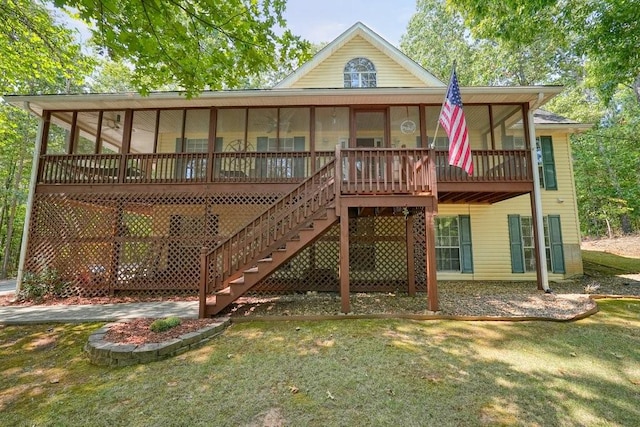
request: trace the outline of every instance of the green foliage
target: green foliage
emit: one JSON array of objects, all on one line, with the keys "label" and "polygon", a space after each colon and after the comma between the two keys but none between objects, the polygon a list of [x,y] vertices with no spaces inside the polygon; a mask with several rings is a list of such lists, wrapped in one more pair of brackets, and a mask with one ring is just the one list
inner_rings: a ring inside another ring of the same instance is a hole
[{"label": "green foliage", "polygon": [[166,331],[175,327],[181,324],[181,319],[175,316],[171,316],[163,319],[158,319],[151,323],[150,330],[157,333]]},{"label": "green foliage", "polygon": [[549,40],[542,33],[533,43],[525,44],[508,42],[490,34],[471,34],[461,14],[454,10],[446,7],[446,0],[418,0],[416,13],[412,17],[401,43],[402,50],[443,80],[448,80],[453,60],[459,61],[458,76],[462,85],[526,85],[548,83],[557,83],[580,72],[580,60],[561,45]]},{"label": "green foliage", "polygon": [[640,74],[640,0],[485,0],[481,2],[474,0],[447,0],[448,4],[463,15],[473,34],[478,37],[496,38],[506,42],[521,46],[532,45],[543,39],[553,44],[567,49],[577,56],[587,59],[590,78],[602,98],[607,102],[614,96],[619,84],[631,85]]},{"label": "green foliage", "polygon": [[40,273],[25,272],[20,290],[16,298],[21,301],[30,301],[39,302],[47,296],[62,297],[65,291],[68,287],[70,283],[63,279],[55,269],[45,268]]},{"label": "green foliage", "polygon": [[0,248],[3,248],[0,252],[0,277],[13,276],[17,270],[23,225],[25,216],[25,204],[27,197],[33,153],[33,142],[36,136],[37,120],[25,111],[12,107],[0,102]]},{"label": "green foliage", "polygon": [[55,0],[55,6],[63,8],[74,8],[76,17],[90,24],[95,44],[102,47],[102,53],[116,61],[127,60],[133,68],[132,82],[139,91],[144,94],[169,84],[177,84],[185,90],[187,97],[192,97],[206,89],[217,90],[225,88],[235,88],[245,84],[247,78],[262,71],[275,70],[282,66],[291,66],[301,60],[305,60],[309,44],[285,29],[286,23],[282,16],[285,9],[286,0],[245,1],[241,0],[147,1],[112,0],[97,2],[90,0]]},{"label": "green foliage", "polygon": [[0,93],[46,93],[59,92],[67,87],[79,87],[92,67],[92,60],[81,53],[81,47],[75,42],[73,32],[55,23],[50,13],[41,2],[29,0],[6,0],[0,2],[0,75]]},{"label": "green foliage", "polygon": [[640,229],[640,109],[631,90],[626,90],[619,93],[614,99],[614,108],[609,109],[600,124],[590,131],[572,138],[572,148],[574,159],[574,171],[580,220],[583,235],[596,236],[627,234]]}]

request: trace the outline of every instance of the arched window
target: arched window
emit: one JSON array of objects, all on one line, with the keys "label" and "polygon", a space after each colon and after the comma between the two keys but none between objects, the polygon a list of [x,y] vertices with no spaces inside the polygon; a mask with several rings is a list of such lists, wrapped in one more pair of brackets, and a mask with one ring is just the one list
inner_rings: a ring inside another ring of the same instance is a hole
[{"label": "arched window", "polygon": [[345,65],[344,72],[344,88],[369,88],[378,86],[377,85],[375,65],[369,60],[365,58],[354,58]]}]

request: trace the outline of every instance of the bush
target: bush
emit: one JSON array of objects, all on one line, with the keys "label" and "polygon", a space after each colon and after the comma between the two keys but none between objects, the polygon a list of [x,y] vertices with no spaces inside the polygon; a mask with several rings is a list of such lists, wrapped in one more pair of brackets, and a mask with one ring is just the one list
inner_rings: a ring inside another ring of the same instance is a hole
[{"label": "bush", "polygon": [[174,316],[163,319],[158,319],[151,323],[150,330],[154,332],[163,332],[175,327],[181,324],[181,319],[177,317]]},{"label": "bush", "polygon": [[17,296],[18,300],[24,301],[28,300],[39,302],[46,296],[51,295],[57,297],[63,296],[65,291],[70,284],[62,279],[55,269],[44,268],[40,273],[26,272],[22,280],[21,289]]}]

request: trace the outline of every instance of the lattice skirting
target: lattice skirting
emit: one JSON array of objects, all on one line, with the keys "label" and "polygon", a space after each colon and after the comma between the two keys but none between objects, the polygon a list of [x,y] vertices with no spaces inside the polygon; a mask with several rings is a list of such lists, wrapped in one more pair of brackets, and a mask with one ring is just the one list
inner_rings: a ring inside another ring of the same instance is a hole
[{"label": "lattice skirting", "polygon": [[[65,295],[100,296],[123,292],[150,295],[197,292],[199,281],[199,255],[201,246],[213,246],[242,227],[275,201],[281,194],[205,194],[183,193],[90,193],[86,194],[35,194],[25,269],[26,273],[38,275],[52,269],[61,280],[69,283]],[[407,282],[405,217],[401,214],[395,216],[350,218],[350,283],[353,292],[406,290]],[[311,246],[303,250],[271,276],[253,288],[253,293],[322,291],[338,291],[339,228],[337,224]],[[419,212],[415,215],[414,228],[417,290],[425,290],[424,215]]]}]

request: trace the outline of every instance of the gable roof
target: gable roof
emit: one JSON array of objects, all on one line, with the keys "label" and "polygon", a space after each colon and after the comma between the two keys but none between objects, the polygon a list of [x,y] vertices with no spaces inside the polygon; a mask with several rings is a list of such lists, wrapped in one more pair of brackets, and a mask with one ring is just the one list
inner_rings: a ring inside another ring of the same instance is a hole
[{"label": "gable roof", "polygon": [[361,22],[358,22],[352,26],[318,52],[313,58],[304,64],[280,82],[273,87],[278,88],[290,88],[296,82],[308,74],[339,49],[358,36],[361,37],[383,53],[388,57],[421,81],[428,87],[446,87],[446,84],[432,74]]}]

